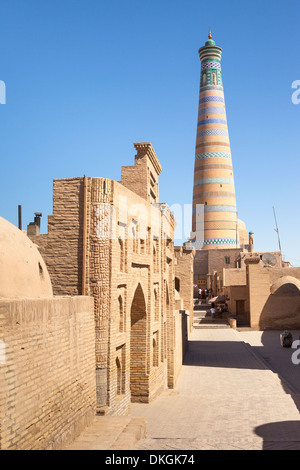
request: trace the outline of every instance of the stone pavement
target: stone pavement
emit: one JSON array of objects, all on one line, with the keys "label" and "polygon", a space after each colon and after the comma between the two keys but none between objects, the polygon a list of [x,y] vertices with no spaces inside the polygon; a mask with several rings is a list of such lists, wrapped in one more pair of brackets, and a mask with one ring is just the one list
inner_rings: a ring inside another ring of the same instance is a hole
[{"label": "stone pavement", "polygon": [[[257,351],[264,349],[259,342],[263,332],[239,332],[232,329],[195,329],[191,336],[187,355],[176,388],[165,392],[150,405],[140,404],[132,404],[132,416],[145,416],[147,424],[147,437],[139,441],[137,448],[145,450],[227,450],[300,449],[300,429],[299,412],[297,407],[298,397],[297,381],[292,381],[292,366],[289,375],[284,380],[270,369],[265,357]],[[265,354],[271,356],[277,347],[272,368],[278,363],[280,371],[284,371],[293,350],[281,348],[279,341],[279,332],[272,332],[266,346]]]},{"label": "stone pavement", "polygon": [[137,442],[145,436],[145,421],[143,418],[127,417],[96,416],[92,425],[87,428],[73,443],[65,447],[63,450],[132,450],[136,449]]},{"label": "stone pavement", "polygon": [[[283,386],[287,391],[287,393],[300,394],[300,364],[294,364],[292,360],[292,355],[295,354],[295,358],[300,363],[300,349],[282,348],[280,344],[280,335],[281,331],[253,331],[245,329],[240,329],[238,333],[239,338],[244,341],[247,345],[251,346],[251,350],[264,362],[266,366],[279,375]],[[295,330],[290,330],[293,336],[293,340],[299,340],[300,332]]]},{"label": "stone pavement", "polygon": [[[294,365],[291,360],[291,354],[297,350],[281,348],[278,331],[263,332],[242,330],[236,331],[230,328],[203,328],[193,330],[184,364],[175,389],[166,391],[150,404],[132,404],[131,417],[96,417],[94,425],[89,428],[70,446],[65,450],[89,450],[93,449],[118,450],[236,450],[300,450],[300,418],[298,409],[300,392],[300,365]],[[293,332],[294,340],[299,338],[298,332]]]}]

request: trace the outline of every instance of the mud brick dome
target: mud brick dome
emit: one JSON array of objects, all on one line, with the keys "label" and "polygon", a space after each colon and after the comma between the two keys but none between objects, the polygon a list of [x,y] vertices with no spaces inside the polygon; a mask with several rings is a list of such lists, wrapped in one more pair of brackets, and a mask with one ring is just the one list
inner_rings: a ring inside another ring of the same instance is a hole
[{"label": "mud brick dome", "polygon": [[35,244],[20,230],[6,220],[0,217],[0,298],[33,298],[52,297],[53,293],[50,279],[47,268]]}]

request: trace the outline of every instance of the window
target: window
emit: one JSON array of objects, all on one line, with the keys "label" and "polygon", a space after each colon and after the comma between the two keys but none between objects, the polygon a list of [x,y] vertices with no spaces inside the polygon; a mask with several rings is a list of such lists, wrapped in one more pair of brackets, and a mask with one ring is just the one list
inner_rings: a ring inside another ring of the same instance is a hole
[{"label": "window", "polygon": [[154,288],[154,321],[159,321],[159,306],[158,289],[158,284],[157,287]]},{"label": "window", "polygon": [[158,335],[158,331],[153,334],[153,366],[156,367],[159,365],[159,352]]},{"label": "window", "polygon": [[118,297],[119,307],[119,332],[123,332],[124,330],[124,311],[123,300],[121,296]]},{"label": "window", "polygon": [[159,271],[159,240],[155,238],[153,241],[153,269],[154,273],[158,273]]},{"label": "window", "polygon": [[122,369],[120,361],[118,357],[116,359],[117,378],[117,395],[121,395],[122,393]]},{"label": "window", "polygon": [[230,257],[229,256],[225,256],[225,263],[226,265],[230,265]]},{"label": "window", "polygon": [[124,268],[125,263],[124,262],[125,255],[124,257],[124,242],[120,237],[119,240],[119,244],[120,260],[120,270],[122,273],[125,269]]},{"label": "window", "polygon": [[116,368],[116,379],[117,387],[116,392],[118,396],[125,394],[125,345],[122,345],[116,349],[116,358],[115,362]]},{"label": "window", "polygon": [[132,228],[132,233],[133,249],[133,253],[138,253],[138,242],[137,233],[137,229],[136,225],[133,225]]}]

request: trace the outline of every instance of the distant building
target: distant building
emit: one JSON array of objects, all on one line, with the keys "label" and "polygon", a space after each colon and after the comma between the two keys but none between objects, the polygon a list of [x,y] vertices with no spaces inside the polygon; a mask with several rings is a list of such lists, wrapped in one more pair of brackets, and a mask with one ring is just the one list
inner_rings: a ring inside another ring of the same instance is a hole
[{"label": "distant building", "polygon": [[241,252],[241,268],[225,269],[217,275],[218,293],[226,295],[229,314],[235,322],[236,326],[246,326],[261,330],[274,329],[300,328],[300,267],[289,267],[282,261],[280,252],[268,253],[257,253],[253,252],[246,254]]}]

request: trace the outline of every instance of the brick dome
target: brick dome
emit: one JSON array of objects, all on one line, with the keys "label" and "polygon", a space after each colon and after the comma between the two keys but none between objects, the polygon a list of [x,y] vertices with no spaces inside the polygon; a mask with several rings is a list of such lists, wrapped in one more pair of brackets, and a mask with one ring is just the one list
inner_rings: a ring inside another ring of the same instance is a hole
[{"label": "brick dome", "polygon": [[15,226],[0,216],[0,298],[33,298],[52,297],[53,294],[51,282],[47,268],[35,244],[20,230]]},{"label": "brick dome", "polygon": [[271,287],[271,294],[278,293],[290,295],[293,294],[300,294],[300,282],[298,279],[291,276],[283,276],[275,281],[273,285]]}]

